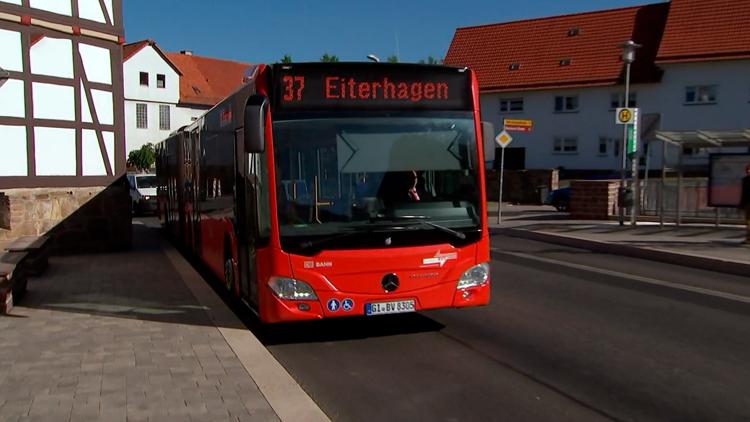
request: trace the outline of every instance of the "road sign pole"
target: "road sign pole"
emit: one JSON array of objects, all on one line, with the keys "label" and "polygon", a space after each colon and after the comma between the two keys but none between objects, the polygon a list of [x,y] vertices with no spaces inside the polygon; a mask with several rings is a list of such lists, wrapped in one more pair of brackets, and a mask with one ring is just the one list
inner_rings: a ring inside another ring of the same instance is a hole
[{"label": "road sign pole", "polygon": [[[628,123],[624,125],[622,144],[621,149],[622,155],[621,159],[620,190],[621,194],[618,199],[620,200],[624,199],[624,192],[626,188],[626,178],[627,156]],[[630,69],[631,65],[628,61],[626,64],[626,70],[625,93],[624,102],[625,108],[629,108],[630,74]],[[619,213],[619,225],[623,227],[624,223],[625,211],[626,207],[622,203],[618,203]]]},{"label": "road sign pole", "polygon": [[498,219],[497,221],[499,225],[502,221],[502,208],[503,186],[504,164],[504,153],[505,149],[503,146],[501,149],[501,154],[500,177],[499,188],[498,211]]}]

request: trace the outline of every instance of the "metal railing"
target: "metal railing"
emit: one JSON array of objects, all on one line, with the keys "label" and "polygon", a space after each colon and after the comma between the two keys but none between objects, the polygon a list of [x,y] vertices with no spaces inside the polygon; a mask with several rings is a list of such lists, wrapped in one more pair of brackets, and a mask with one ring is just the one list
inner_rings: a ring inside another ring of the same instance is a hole
[{"label": "metal railing", "polygon": [[[740,209],[721,207],[709,207],[708,202],[708,178],[684,178],[680,184],[677,178],[669,178],[664,180],[663,190],[660,179],[649,179],[646,185],[641,182],[641,216],[658,216],[663,209],[663,216],[666,221],[673,222],[683,218],[710,219],[717,223],[738,224],[743,222],[743,215]],[[664,202],[662,207],[660,200],[662,193]],[[678,196],[678,186],[681,184],[681,188]]]}]

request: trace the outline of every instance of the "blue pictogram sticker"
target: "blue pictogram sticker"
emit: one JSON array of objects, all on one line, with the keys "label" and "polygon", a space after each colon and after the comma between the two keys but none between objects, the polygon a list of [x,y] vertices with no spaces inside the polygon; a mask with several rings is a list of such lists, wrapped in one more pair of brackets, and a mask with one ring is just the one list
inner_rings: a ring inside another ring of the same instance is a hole
[{"label": "blue pictogram sticker", "polygon": [[335,312],[339,310],[341,306],[341,303],[336,299],[329,299],[327,303],[327,309],[331,312]]},{"label": "blue pictogram sticker", "polygon": [[343,311],[348,312],[352,311],[354,307],[354,302],[351,298],[347,298],[343,300],[341,304]]}]

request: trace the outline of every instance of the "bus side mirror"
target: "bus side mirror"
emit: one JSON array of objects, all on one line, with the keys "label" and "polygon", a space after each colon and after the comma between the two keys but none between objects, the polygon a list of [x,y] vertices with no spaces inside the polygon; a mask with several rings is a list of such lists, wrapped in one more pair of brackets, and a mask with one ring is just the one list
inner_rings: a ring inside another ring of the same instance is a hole
[{"label": "bus side mirror", "polygon": [[[495,157],[495,151],[496,147],[495,140],[495,131],[493,123],[483,121],[481,124],[482,136],[483,140],[484,158],[485,163],[489,162],[494,163]],[[492,168],[491,164],[488,168]]]},{"label": "bus side mirror", "polygon": [[244,121],[244,144],[246,153],[262,153],[265,149],[265,119],[268,103],[268,99],[262,95],[250,98],[245,108]]}]

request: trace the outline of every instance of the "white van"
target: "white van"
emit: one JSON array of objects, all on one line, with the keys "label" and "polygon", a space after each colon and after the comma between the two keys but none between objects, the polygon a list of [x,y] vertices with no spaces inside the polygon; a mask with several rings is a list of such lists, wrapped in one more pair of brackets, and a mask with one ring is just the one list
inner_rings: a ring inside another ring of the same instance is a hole
[{"label": "white van", "polygon": [[127,176],[130,186],[130,192],[132,204],[132,212],[136,214],[155,213],[157,210],[157,183],[156,174],[128,174]]}]

